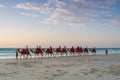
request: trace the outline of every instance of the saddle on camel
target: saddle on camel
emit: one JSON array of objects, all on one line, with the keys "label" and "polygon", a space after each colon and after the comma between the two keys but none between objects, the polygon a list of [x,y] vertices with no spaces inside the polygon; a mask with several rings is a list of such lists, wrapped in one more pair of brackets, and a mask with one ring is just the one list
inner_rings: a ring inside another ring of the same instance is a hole
[{"label": "saddle on camel", "polygon": [[35,51],[37,53],[43,53],[43,52],[40,45],[38,48],[38,45]]},{"label": "saddle on camel", "polygon": [[66,53],[66,57],[67,56],[67,52],[66,47],[65,45],[63,49],[62,47],[62,53]]}]

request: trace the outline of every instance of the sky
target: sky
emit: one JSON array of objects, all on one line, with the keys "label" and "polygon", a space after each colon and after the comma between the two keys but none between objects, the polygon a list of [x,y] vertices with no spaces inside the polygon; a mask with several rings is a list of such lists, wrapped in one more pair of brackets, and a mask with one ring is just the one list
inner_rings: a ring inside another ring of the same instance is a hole
[{"label": "sky", "polygon": [[120,0],[0,0],[0,48],[11,48],[24,47],[27,45],[30,47],[36,47],[37,45],[41,45],[41,47],[48,47],[50,46],[57,47],[60,45],[62,48],[65,44],[67,48],[68,47],[74,46],[75,47],[79,46],[86,47],[97,47],[101,48],[105,47],[110,48],[108,47],[120,48]]}]

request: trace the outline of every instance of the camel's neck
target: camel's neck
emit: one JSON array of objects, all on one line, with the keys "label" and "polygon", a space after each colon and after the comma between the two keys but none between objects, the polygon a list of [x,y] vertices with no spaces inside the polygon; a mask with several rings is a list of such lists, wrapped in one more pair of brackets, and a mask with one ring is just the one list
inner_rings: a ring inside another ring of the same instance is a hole
[{"label": "camel's neck", "polygon": [[43,49],[42,51],[46,53],[46,50]]},{"label": "camel's neck", "polygon": [[17,50],[18,53],[21,53],[20,50]]},{"label": "camel's neck", "polygon": [[31,50],[29,50],[33,53],[35,53],[35,51]]}]

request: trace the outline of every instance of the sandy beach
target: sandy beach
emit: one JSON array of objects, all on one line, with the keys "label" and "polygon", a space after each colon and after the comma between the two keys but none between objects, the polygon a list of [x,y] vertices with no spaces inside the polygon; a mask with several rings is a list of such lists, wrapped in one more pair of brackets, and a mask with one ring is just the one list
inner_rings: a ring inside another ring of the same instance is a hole
[{"label": "sandy beach", "polygon": [[72,56],[65,57],[47,58],[36,59],[24,60],[17,60],[13,58],[14,59],[0,59],[0,80],[120,80],[120,54],[111,54],[107,56],[103,55],[85,56],[76,56],[72,57]]}]

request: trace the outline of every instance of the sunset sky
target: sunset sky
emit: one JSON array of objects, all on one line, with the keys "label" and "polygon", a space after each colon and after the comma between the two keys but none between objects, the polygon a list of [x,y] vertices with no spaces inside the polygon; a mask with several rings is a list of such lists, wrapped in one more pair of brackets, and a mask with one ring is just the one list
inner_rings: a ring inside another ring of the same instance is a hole
[{"label": "sunset sky", "polygon": [[66,45],[67,47],[76,46],[74,47],[78,46],[87,47],[85,46],[92,47],[120,47],[120,0],[0,0],[0,48],[3,48],[24,47],[27,45],[30,47],[36,47],[36,45],[41,45],[41,47],[50,47],[48,46],[58,47],[59,45],[63,46]]}]

